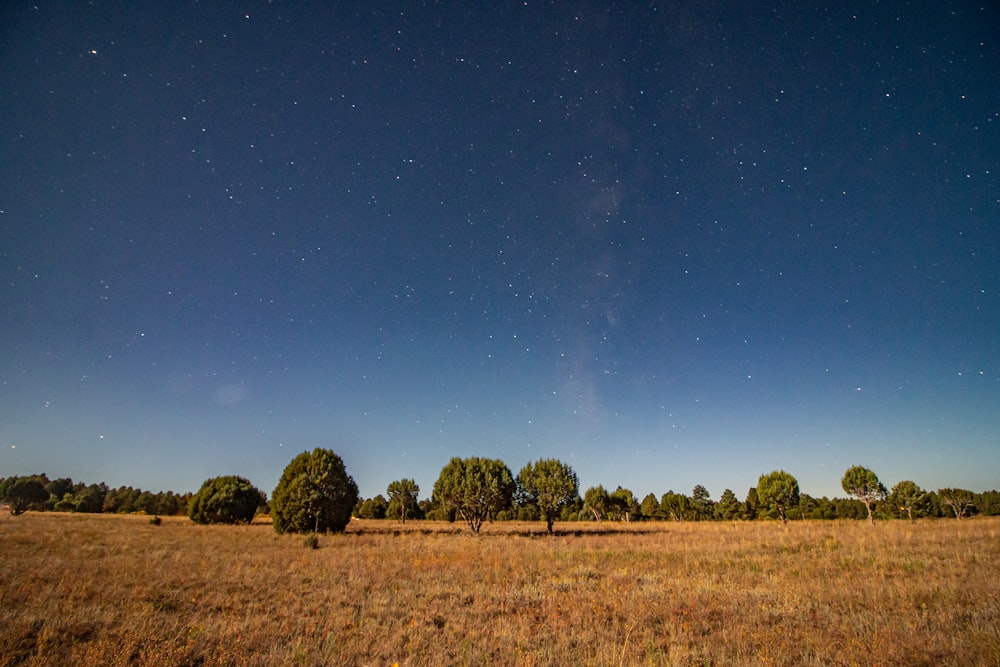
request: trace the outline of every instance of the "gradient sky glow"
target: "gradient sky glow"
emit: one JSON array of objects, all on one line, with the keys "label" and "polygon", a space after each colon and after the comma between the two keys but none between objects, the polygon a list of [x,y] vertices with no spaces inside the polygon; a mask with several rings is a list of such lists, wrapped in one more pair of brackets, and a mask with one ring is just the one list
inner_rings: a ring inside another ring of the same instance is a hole
[{"label": "gradient sky glow", "polygon": [[843,495],[839,481],[849,465],[867,465],[888,485],[908,478],[927,488],[954,486],[980,491],[1000,487],[1000,14],[994,3],[548,3],[463,3],[5,3],[0,12],[0,156],[0,476],[37,473],[153,490],[195,491],[207,477],[239,473],[270,494],[286,464],[301,451],[327,446],[341,455],[366,498],[402,477],[415,477],[425,498],[451,456],[501,457],[515,473],[528,461],[555,456],[576,469],[582,486],[628,487],[640,497],[704,484],[715,499],[728,487],[742,499],[761,473],[784,467],[810,495]]}]

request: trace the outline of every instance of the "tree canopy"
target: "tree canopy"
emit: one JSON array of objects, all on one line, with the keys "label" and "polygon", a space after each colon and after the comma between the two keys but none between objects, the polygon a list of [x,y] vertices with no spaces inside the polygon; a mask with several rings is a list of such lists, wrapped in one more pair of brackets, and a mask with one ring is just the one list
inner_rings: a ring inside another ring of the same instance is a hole
[{"label": "tree canopy", "polygon": [[14,477],[4,481],[4,483],[0,488],[0,499],[8,504],[10,514],[15,515],[22,514],[36,504],[43,503],[49,499],[49,494],[41,480],[36,477]]},{"label": "tree canopy", "polygon": [[358,498],[358,488],[352,477],[348,474],[341,458],[329,449],[316,448],[311,452],[304,452],[293,459],[284,470],[276,488],[272,494],[271,513],[275,530],[279,533],[291,532],[298,533],[328,531],[341,532],[346,528]]},{"label": "tree canopy", "polygon": [[591,487],[586,490],[584,497],[584,508],[591,513],[596,521],[602,521],[609,510],[611,503],[610,497],[602,484],[595,487]]},{"label": "tree canopy", "polygon": [[387,488],[387,492],[389,503],[386,514],[393,514],[398,511],[398,516],[401,522],[405,524],[406,518],[414,516],[419,512],[418,501],[419,487],[414,479],[402,479],[390,483]]},{"label": "tree canopy", "polygon": [[223,523],[230,524],[249,523],[253,518],[258,507],[265,502],[264,495],[245,478],[237,476],[223,476],[209,479],[204,482],[199,490],[193,497],[189,506],[189,517],[195,522],[201,524]]},{"label": "tree canopy", "polygon": [[915,515],[920,516],[925,511],[928,504],[928,494],[914,482],[909,480],[904,480],[899,482],[893,487],[888,496],[887,501],[894,513],[905,513],[911,522],[915,519]]},{"label": "tree canopy", "polygon": [[783,470],[778,470],[761,476],[758,481],[756,492],[758,502],[762,505],[776,509],[783,523],[787,523],[787,517],[786,512],[787,508],[798,504],[799,486],[795,477]]},{"label": "tree canopy", "polygon": [[465,459],[454,457],[442,470],[433,490],[433,497],[444,510],[453,510],[467,522],[473,532],[478,533],[484,521],[510,506],[516,485],[510,471],[501,460],[474,457]]},{"label": "tree canopy", "polygon": [[956,519],[961,519],[975,509],[975,495],[970,491],[965,489],[955,488],[944,488],[937,491],[938,498],[942,504],[950,508],[953,512]]},{"label": "tree canopy", "polygon": [[577,476],[570,466],[555,459],[541,459],[524,466],[518,475],[517,480],[520,503],[534,505],[546,522],[548,532],[553,534],[553,525],[564,507],[576,501],[579,494]]},{"label": "tree canopy", "polygon": [[862,501],[865,505],[870,523],[874,526],[874,516],[873,512],[876,502],[883,499],[888,494],[885,487],[874,472],[860,465],[856,465],[848,469],[842,479],[842,487],[846,493]]}]

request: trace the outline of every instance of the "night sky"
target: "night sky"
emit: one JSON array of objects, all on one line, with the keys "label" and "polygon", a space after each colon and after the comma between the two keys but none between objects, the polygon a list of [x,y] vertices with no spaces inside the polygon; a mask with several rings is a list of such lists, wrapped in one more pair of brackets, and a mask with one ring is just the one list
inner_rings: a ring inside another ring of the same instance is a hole
[{"label": "night sky", "polygon": [[529,461],[552,456],[572,465],[585,488],[625,486],[637,494],[733,489],[741,500],[760,474],[784,467],[810,495],[842,495],[840,477],[854,463],[871,467],[888,487],[905,478],[931,489],[953,485],[980,491],[1000,487],[1000,8],[988,3],[529,2],[489,3],[38,3],[7,2],[0,11],[0,476],[37,473],[153,490],[195,491],[208,476],[240,474],[269,494],[294,455],[321,446],[337,451],[367,498],[404,476],[416,479],[425,498],[452,456],[502,458],[515,474]]}]

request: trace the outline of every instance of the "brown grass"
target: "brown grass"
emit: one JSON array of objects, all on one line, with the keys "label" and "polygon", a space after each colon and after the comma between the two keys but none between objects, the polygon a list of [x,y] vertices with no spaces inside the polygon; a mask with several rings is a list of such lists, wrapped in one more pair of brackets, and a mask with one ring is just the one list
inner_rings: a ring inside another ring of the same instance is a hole
[{"label": "brown grass", "polygon": [[862,522],[649,524],[556,524],[565,533],[548,538],[542,524],[492,524],[473,537],[456,524],[353,522],[345,535],[321,536],[318,550],[304,548],[302,536],[277,536],[269,526],[205,527],[174,517],[155,527],[144,517],[31,514],[0,518],[0,666],[19,665],[500,665],[1000,665],[1000,519],[883,523],[873,528]]}]

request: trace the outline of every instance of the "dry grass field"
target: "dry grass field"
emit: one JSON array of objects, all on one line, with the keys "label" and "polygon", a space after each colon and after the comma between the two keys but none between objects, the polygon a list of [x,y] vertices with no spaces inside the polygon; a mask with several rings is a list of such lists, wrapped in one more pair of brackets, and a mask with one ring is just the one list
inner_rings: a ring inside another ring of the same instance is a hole
[{"label": "dry grass field", "polygon": [[644,524],[556,524],[563,534],[545,537],[543,524],[487,524],[479,537],[467,533],[460,524],[352,522],[346,535],[321,536],[318,550],[304,548],[302,536],[279,536],[267,525],[233,527],[199,526],[179,517],[152,526],[146,517],[33,514],[0,517],[0,666],[27,665],[647,665],[1000,665],[1000,520],[984,519],[881,523],[873,528],[863,522]]}]

